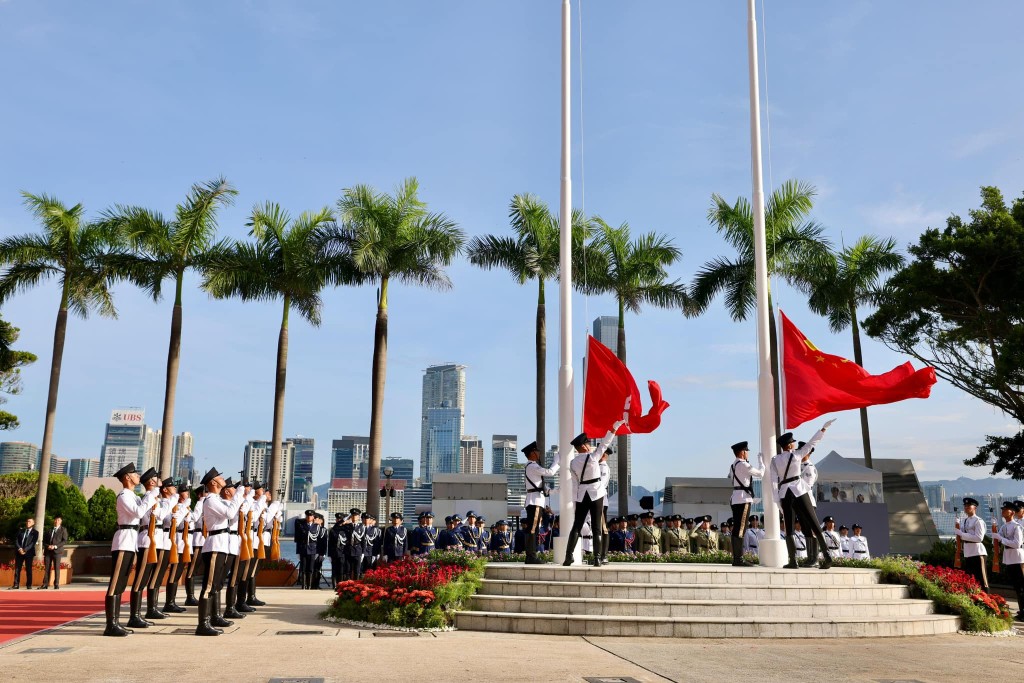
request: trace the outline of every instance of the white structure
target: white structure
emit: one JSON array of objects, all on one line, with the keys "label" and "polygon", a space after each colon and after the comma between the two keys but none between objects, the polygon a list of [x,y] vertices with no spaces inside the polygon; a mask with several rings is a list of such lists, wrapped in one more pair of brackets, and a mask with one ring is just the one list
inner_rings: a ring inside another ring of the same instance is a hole
[{"label": "white structure", "polygon": [[506,498],[506,478],[501,475],[475,474],[453,474],[437,473],[432,484],[432,510],[435,516],[435,526],[443,526],[444,517],[457,513],[464,518],[468,510],[484,516],[489,524],[506,517],[508,509]]}]

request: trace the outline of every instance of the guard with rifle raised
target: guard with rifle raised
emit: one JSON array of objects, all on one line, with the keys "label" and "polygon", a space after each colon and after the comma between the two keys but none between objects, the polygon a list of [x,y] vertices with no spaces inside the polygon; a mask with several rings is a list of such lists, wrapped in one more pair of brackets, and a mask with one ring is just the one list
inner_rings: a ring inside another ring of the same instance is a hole
[{"label": "guard with rifle raised", "polygon": [[137,535],[137,551],[134,576],[130,598],[130,618],[127,625],[132,628],[146,628],[153,625],[142,617],[141,611],[142,591],[151,582],[159,561],[157,528],[161,521],[159,501],[160,474],[153,468],[149,468],[141,477],[141,483],[151,501],[149,508],[142,517]]},{"label": "guard with rifle raised", "polygon": [[[118,524],[111,543],[112,559],[112,570],[105,597],[105,609],[106,625],[103,636],[123,637],[133,632],[120,625],[121,598],[127,585],[127,578],[133,563],[139,553],[138,537],[141,521],[155,504],[157,493],[155,483],[147,488],[146,494],[140,498],[134,493],[134,489],[140,482],[140,476],[133,462],[117,471],[113,476],[121,482],[123,488],[116,499],[116,510]],[[133,618],[137,620],[141,597],[138,602],[132,601]]]}]

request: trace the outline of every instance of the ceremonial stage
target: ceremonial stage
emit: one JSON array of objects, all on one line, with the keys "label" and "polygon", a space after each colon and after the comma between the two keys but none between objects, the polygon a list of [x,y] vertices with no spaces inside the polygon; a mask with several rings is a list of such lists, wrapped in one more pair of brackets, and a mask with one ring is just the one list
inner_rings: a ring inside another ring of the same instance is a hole
[{"label": "ceremonial stage", "polygon": [[487,568],[483,584],[468,610],[457,614],[457,628],[467,630],[558,635],[624,636],[680,638],[819,638],[917,636],[955,633],[959,627],[959,617],[935,614],[932,601],[911,599],[907,586],[880,583],[877,570],[846,568],[785,570],[781,569],[704,564],[612,563],[599,568],[491,563]]}]

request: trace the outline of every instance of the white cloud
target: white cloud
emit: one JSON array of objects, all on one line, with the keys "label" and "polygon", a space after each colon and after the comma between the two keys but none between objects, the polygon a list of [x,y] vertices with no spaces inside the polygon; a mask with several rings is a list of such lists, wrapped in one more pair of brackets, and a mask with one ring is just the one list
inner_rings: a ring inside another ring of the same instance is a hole
[{"label": "white cloud", "polygon": [[927,208],[923,202],[898,199],[863,209],[864,214],[868,220],[879,227],[890,231],[902,229],[908,229],[918,232],[922,232],[929,227],[942,227],[945,223],[946,213]]},{"label": "white cloud", "polygon": [[1011,135],[1006,129],[991,129],[972,134],[954,143],[952,151],[954,158],[961,159],[975,155],[1008,141]]},{"label": "white cloud", "polygon": [[919,422],[932,423],[946,423],[961,422],[966,417],[965,413],[959,412],[961,413],[954,413],[934,415],[921,415],[912,417],[912,419]]}]

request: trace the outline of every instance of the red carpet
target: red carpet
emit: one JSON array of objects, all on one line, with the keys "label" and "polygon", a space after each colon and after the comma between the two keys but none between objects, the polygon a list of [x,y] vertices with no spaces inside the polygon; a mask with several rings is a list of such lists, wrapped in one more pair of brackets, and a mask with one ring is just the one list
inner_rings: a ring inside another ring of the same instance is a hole
[{"label": "red carpet", "polygon": [[[42,630],[56,626],[99,612],[103,612],[105,590],[25,590],[9,590],[0,588],[0,644]],[[126,602],[129,595],[126,591],[124,598]],[[126,612],[126,608],[122,608],[122,613]]]}]

